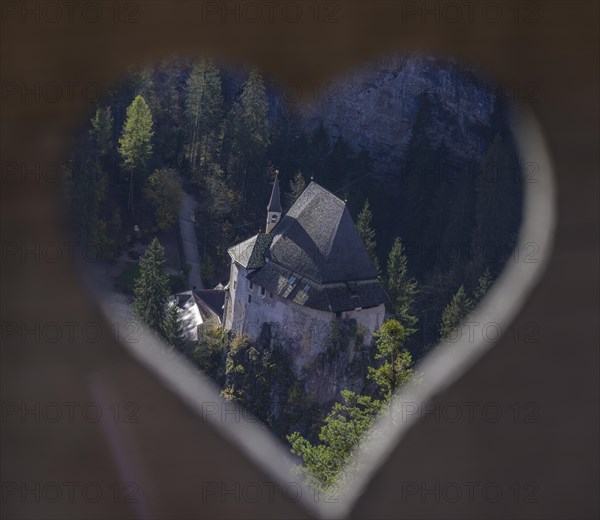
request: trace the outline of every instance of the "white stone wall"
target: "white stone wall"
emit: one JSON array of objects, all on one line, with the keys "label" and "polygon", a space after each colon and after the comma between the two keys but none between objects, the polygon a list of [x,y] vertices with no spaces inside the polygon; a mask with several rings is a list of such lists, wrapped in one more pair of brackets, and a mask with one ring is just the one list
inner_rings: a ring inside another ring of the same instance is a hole
[{"label": "white stone wall", "polygon": [[258,336],[264,323],[269,323],[273,325],[273,333],[290,353],[298,371],[322,351],[324,341],[329,331],[329,327],[333,314],[299,306],[265,290],[262,295],[262,288],[255,285],[251,288],[252,302],[247,305],[243,332],[254,339]]},{"label": "white stone wall", "polygon": [[237,334],[241,334],[244,332],[243,327],[246,317],[246,313],[248,302],[248,296],[249,292],[248,287],[249,282],[246,278],[248,271],[232,261],[230,275],[229,288],[227,298],[227,305],[225,319],[225,326],[226,330],[230,330]]},{"label": "white stone wall", "polygon": [[[299,373],[302,367],[311,363],[317,355],[323,352],[325,340],[330,330],[331,322],[335,317],[334,313],[317,310],[295,304],[265,290],[255,284],[251,288],[249,282],[240,276],[242,270],[237,270],[237,279],[235,295],[233,299],[233,317],[230,328],[233,332],[245,334],[255,340],[260,333],[263,323],[273,324],[273,333],[284,345],[297,365],[296,369]],[[384,304],[374,308],[346,312],[341,314],[341,319],[354,319],[366,329],[365,343],[370,343],[373,332],[381,326],[384,314]],[[248,295],[252,297],[248,303]]]},{"label": "white stone wall", "polygon": [[[299,377],[304,368],[312,363],[318,355],[324,351],[326,339],[330,331],[332,320],[337,317],[334,313],[317,310],[301,306],[273,294],[257,285],[252,283],[246,278],[248,271],[232,261],[227,305],[225,317],[225,328],[236,334],[244,334],[255,340],[258,337],[264,323],[271,324],[274,336],[281,342],[293,361],[293,369]],[[384,320],[385,308],[383,304],[373,308],[348,311],[340,314],[340,319],[355,319],[365,333],[364,341],[367,345],[371,341],[373,332],[379,329]]]},{"label": "white stone wall", "polygon": [[[337,319],[335,313],[321,311],[298,305],[269,292],[245,278],[249,271],[232,262],[227,306],[225,316],[225,328],[236,334],[244,334],[255,340],[258,337],[264,323],[271,324],[271,329],[275,340],[280,342],[289,355],[296,378],[304,382],[306,389],[318,402],[327,403],[338,397],[340,381],[335,378],[343,376],[322,372],[323,368],[317,359],[326,349],[326,339],[330,333],[332,320]],[[364,334],[364,344],[371,342],[373,332],[379,329],[384,319],[385,309],[383,304],[373,308],[357,310],[340,313],[339,319],[355,319]],[[345,363],[350,361],[353,356],[351,352]]]},{"label": "white stone wall", "polygon": [[357,310],[342,312],[342,319],[355,319],[359,325],[361,325],[369,332],[365,337],[365,343],[369,343],[372,338],[372,333],[378,330],[383,323],[385,314],[385,304],[380,305],[372,308]]}]

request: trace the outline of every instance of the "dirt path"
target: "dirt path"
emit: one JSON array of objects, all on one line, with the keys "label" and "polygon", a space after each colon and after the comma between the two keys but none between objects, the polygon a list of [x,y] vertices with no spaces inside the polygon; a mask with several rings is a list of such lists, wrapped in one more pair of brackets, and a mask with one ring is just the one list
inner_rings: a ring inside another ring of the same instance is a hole
[{"label": "dirt path", "polygon": [[179,223],[183,246],[185,262],[189,263],[191,267],[188,280],[190,289],[203,289],[204,287],[201,276],[200,267],[200,257],[195,229],[194,211],[197,207],[197,203],[191,195],[186,193],[182,201],[179,217]]}]

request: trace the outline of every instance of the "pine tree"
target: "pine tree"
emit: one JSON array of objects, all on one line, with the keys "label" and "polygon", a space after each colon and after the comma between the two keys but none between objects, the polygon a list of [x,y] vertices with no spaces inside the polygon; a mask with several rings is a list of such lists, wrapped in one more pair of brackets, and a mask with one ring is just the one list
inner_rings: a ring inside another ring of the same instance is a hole
[{"label": "pine tree", "polygon": [[[296,467],[298,471],[306,476],[311,484],[325,490],[331,489],[335,484],[339,484],[339,478],[351,460],[351,455],[365,438],[378,413],[388,408],[388,402],[394,391],[407,382],[412,373],[412,356],[402,348],[406,337],[406,332],[400,323],[395,320],[387,320],[376,335],[377,339],[377,351],[376,358],[385,360],[379,368],[369,367],[369,378],[375,381],[384,399],[379,400],[366,395],[360,395],[348,390],[341,391],[342,402],[336,403],[325,419],[319,433],[319,443],[312,443],[296,431],[287,437],[291,445],[291,451],[302,459],[303,464]],[[365,461],[354,459],[351,470],[355,470]]]},{"label": "pine tree", "polygon": [[91,121],[92,125],[90,133],[93,139],[93,143],[95,147],[96,156],[100,159],[106,157],[110,152],[112,148],[112,141],[113,121],[112,110],[110,106],[104,107],[106,108],[99,107]]},{"label": "pine tree", "polygon": [[376,251],[376,244],[375,231],[372,226],[373,213],[371,211],[368,199],[367,198],[361,211],[358,216],[356,227],[359,234],[362,239],[366,249],[379,275],[380,272],[380,266]]},{"label": "pine tree", "polygon": [[297,465],[296,470],[305,475],[311,485],[327,490],[332,488],[345,468],[353,452],[358,446],[369,429],[381,407],[381,402],[368,396],[359,395],[347,390],[342,390],[342,396],[343,402],[334,404],[332,409],[325,419],[319,434],[319,443],[313,444],[299,433],[295,432],[287,437],[292,447],[291,451],[302,459],[304,465]]},{"label": "pine tree", "polygon": [[241,211],[245,212],[248,196],[257,197],[258,192],[262,197],[262,191],[249,193],[249,186],[260,187],[264,186],[265,159],[265,155],[270,142],[268,122],[269,105],[264,82],[259,70],[253,70],[243,87],[240,97],[233,107],[229,117],[229,131],[232,135],[232,148],[229,159],[229,170],[237,173],[236,181],[241,186],[242,202]]},{"label": "pine tree", "polygon": [[199,367],[206,373],[211,376],[218,386],[222,388],[225,384],[225,362],[228,351],[228,339],[227,332],[220,326],[215,325],[205,328],[201,328],[201,333],[198,338],[198,343],[193,353],[194,358]]},{"label": "pine tree", "polygon": [[473,302],[478,303],[484,296],[491,285],[492,285],[493,281],[489,268],[486,268],[483,274],[479,277],[478,281],[478,285],[475,290],[473,294]]},{"label": "pine tree", "polygon": [[268,116],[269,108],[265,85],[262,76],[258,70],[254,69],[251,73],[243,88],[242,93],[240,97],[242,130],[244,143],[248,144],[249,148],[246,152],[252,156],[260,158],[264,155],[270,142],[268,124]]},{"label": "pine tree", "polygon": [[133,203],[134,176],[141,176],[142,183],[146,176],[153,150],[152,144],[152,140],[154,133],[152,115],[148,106],[144,98],[138,95],[134,100],[127,110],[127,117],[124,126],[122,135],[119,141],[119,151],[122,158],[124,169],[130,174],[130,182],[128,206],[131,210]]},{"label": "pine tree", "polygon": [[268,123],[269,105],[265,85],[259,71],[253,70],[245,84],[239,98],[232,108],[229,118],[230,122],[230,132],[232,136],[232,147],[230,161],[233,160],[233,170],[237,172],[242,189],[242,203],[245,204],[248,184],[248,169],[252,168],[254,172],[264,166],[265,154],[269,145],[269,130]]},{"label": "pine tree", "polygon": [[369,373],[368,377],[378,385],[380,391],[385,399],[389,400],[395,391],[402,385],[407,382],[412,372],[412,355],[404,349],[404,344],[409,334],[399,321],[391,319],[384,322],[381,328],[373,335],[376,339],[377,351],[375,359],[385,359],[384,364],[376,368],[369,366]]},{"label": "pine tree", "polygon": [[473,302],[467,295],[462,284],[453,297],[450,303],[447,305],[442,314],[442,322],[440,330],[440,339],[448,339],[473,308]]},{"label": "pine tree", "polygon": [[157,331],[161,330],[165,314],[165,308],[169,294],[169,283],[168,276],[164,270],[165,258],[165,249],[155,237],[147,249],[144,255],[140,260],[140,274],[135,283],[133,309],[137,318]]},{"label": "pine tree", "polygon": [[154,133],[152,115],[148,106],[144,98],[138,95],[129,107],[127,111],[127,118],[125,122],[122,135],[119,141],[119,151],[122,157],[124,167],[129,171],[142,172],[147,166],[150,160],[152,153],[152,140]]},{"label": "pine tree", "polygon": [[387,271],[385,279],[385,285],[387,293],[391,301],[391,310],[395,317],[402,325],[405,328],[408,335],[412,334],[416,331],[415,326],[418,320],[414,313],[415,302],[415,298],[418,292],[418,285],[415,279],[409,276],[407,258],[400,238],[396,237],[388,257],[387,266]]},{"label": "pine tree", "polygon": [[203,176],[211,164],[216,163],[218,159],[222,137],[223,115],[223,99],[221,77],[218,69],[211,60],[203,59],[193,67],[186,86],[186,98],[185,102],[187,119],[187,154],[193,178],[195,173]]},{"label": "pine tree", "polygon": [[168,345],[169,345],[174,349],[180,349],[184,340],[182,327],[179,318],[179,310],[176,304],[174,303],[169,306],[164,319],[162,327],[162,333]]},{"label": "pine tree", "polygon": [[180,79],[183,74],[185,66],[181,59],[164,59],[152,68],[151,97],[146,99],[151,110],[155,125],[155,133],[154,146],[155,152],[164,164],[174,167],[179,166],[183,154],[184,134],[185,125],[184,123],[183,96]]},{"label": "pine tree", "polygon": [[157,230],[165,230],[169,228],[177,221],[182,200],[184,194],[179,179],[174,171],[166,169],[161,169],[156,171],[148,177],[144,190],[144,197],[154,211],[154,225]]}]

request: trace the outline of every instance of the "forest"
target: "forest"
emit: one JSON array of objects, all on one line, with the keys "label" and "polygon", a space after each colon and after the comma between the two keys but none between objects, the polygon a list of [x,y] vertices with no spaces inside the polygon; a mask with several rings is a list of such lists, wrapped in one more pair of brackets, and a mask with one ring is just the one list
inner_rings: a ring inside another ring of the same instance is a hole
[{"label": "forest", "polygon": [[[443,132],[453,132],[446,113],[441,112],[439,99],[427,92],[414,92],[417,110],[406,146],[399,150],[402,160],[382,168],[370,147],[352,145],[342,136],[335,137],[324,121],[304,116],[301,104],[286,102],[275,87],[267,83],[260,70],[241,70],[221,66],[208,59],[195,60],[170,59],[151,67],[131,68],[126,80],[114,85],[89,117],[68,162],[76,168],[66,188],[80,241],[98,248],[107,262],[115,262],[136,243],[149,244],[129,288],[137,316],[160,332],[172,347],[184,349],[176,313],[165,311],[164,303],[171,293],[188,288],[184,276],[178,278],[164,274],[164,249],[155,237],[160,234],[177,235],[180,203],[186,192],[199,201],[195,218],[202,277],[207,288],[227,281],[230,260],[226,249],[264,228],[267,204],[276,169],[282,184],[284,211],[291,206],[312,179],[345,200],[390,299],[388,320],[355,369],[365,381],[363,392],[345,391],[329,410],[316,409],[297,382],[290,380],[286,350],[272,341],[267,326],[255,344],[242,337],[228,337],[221,329],[208,330],[186,355],[216,380],[225,398],[239,400],[287,443],[303,463],[301,471],[321,485],[332,486],[349,454],[392,394],[409,377],[414,365],[443,337],[448,337],[482,297],[498,275],[515,247],[521,215],[522,193],[519,162],[511,132],[508,102],[499,94],[476,136],[487,144],[485,154],[466,160],[446,143]],[[330,363],[353,331],[341,329],[331,333]],[[464,81],[478,82],[469,74],[463,74]]]}]

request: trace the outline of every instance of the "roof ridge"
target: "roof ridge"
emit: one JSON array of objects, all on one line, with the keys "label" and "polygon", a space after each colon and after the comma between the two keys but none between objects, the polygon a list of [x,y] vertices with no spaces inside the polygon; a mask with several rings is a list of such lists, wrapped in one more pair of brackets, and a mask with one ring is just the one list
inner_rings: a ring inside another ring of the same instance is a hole
[{"label": "roof ridge", "polygon": [[332,192],[315,181],[314,180],[310,182],[305,191],[310,187],[314,185],[314,186],[332,197],[334,201],[345,207],[346,207],[346,203],[336,195]]}]

